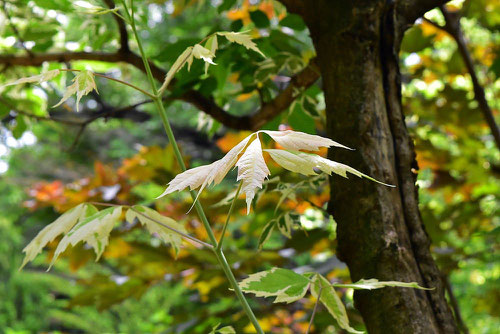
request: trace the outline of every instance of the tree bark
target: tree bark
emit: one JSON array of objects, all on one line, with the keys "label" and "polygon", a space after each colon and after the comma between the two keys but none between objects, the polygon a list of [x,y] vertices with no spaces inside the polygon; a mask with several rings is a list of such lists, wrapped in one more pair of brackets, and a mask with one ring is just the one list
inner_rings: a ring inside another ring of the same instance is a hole
[{"label": "tree bark", "polygon": [[422,223],[418,207],[418,196],[415,184],[417,166],[412,142],[406,129],[401,103],[398,54],[402,31],[397,12],[392,2],[380,1],[330,1],[326,0],[306,1],[291,0],[284,2],[288,9],[302,16],[309,28],[316,50],[323,83],[327,112],[327,134],[333,139],[356,149],[355,152],[337,149],[331,150],[329,156],[334,160],[346,163],[384,182],[395,184],[397,188],[390,188],[355,178],[347,180],[337,177],[331,178],[331,201],[329,207],[338,224],[338,257],[347,263],[353,281],[363,278],[412,282],[435,289],[430,291],[399,288],[386,288],[381,290],[355,293],[355,305],[361,313],[369,333],[458,333],[457,328],[444,296],[444,290],[438,269],[432,258],[429,247],[430,241]]}]

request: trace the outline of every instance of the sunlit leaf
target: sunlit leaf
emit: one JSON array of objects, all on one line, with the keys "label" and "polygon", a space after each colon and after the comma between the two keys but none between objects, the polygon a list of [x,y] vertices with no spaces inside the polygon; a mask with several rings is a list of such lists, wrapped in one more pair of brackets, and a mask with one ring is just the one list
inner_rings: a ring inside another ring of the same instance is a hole
[{"label": "sunlit leaf", "polygon": [[189,169],[184,172],[177,175],[174,179],[170,181],[167,188],[158,198],[162,197],[166,195],[175,191],[180,191],[188,187],[193,190],[201,186],[205,182],[213,167],[215,163],[211,163],[213,164],[201,166]]},{"label": "sunlit leaf", "polygon": [[247,214],[249,213],[252,200],[253,200],[257,188],[262,188],[262,184],[267,176],[271,174],[263,157],[261,143],[258,136],[247,148],[236,164],[238,168],[238,175],[237,180],[243,182],[242,189],[246,196],[247,208]]},{"label": "sunlit leaf", "polygon": [[288,151],[272,149],[266,149],[265,151],[269,153],[275,162],[284,168],[291,171],[306,175],[313,175],[314,169],[315,167],[331,176],[332,172],[341,176],[347,178],[347,172],[351,173],[359,177],[363,177],[375,182],[391,187],[395,187],[393,186],[379,181],[363,173],[362,173],[351,167],[319,156],[318,155],[295,151]]},{"label": "sunlit leaf", "polygon": [[238,156],[246,146],[248,142],[253,136],[253,134],[251,134],[234,147],[221,159],[216,161],[211,164],[193,168],[177,175],[169,184],[166,190],[159,197],[164,196],[172,192],[182,190],[189,186],[191,190],[195,189],[201,186],[199,193],[201,193],[204,188],[211,185],[212,183],[219,184],[229,171],[235,164],[238,158]]},{"label": "sunlit leaf", "polygon": [[289,130],[281,131],[268,131],[266,130],[261,132],[263,132],[269,135],[275,141],[279,144],[284,148],[290,150],[294,150],[301,151],[299,150],[316,151],[321,147],[329,147],[333,146],[347,149],[351,149],[330,139],[315,135],[311,135],[306,133]]}]

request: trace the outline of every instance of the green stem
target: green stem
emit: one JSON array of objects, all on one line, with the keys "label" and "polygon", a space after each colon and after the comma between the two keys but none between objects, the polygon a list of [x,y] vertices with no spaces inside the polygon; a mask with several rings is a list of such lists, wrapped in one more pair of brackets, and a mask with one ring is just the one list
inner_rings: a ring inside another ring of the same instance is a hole
[{"label": "green stem", "polygon": [[[214,253],[226,276],[229,282],[231,287],[234,291],[249,319],[252,323],[258,334],[264,334],[253,312],[240,289],[222,250],[218,248],[218,243],[213,232],[200,202],[196,200],[195,208],[206,230],[211,243],[214,248]],[[151,87],[154,97],[153,99],[161,118],[168,138],[173,147],[176,158],[183,171],[185,171],[186,167],[172,130],[165,110],[163,105],[162,100],[159,96],[155,80],[152,74],[147,58],[143,49],[142,44],[137,32],[134,20],[128,10],[125,0],[122,0],[125,13],[130,24],[138,46]],[[196,198],[196,191],[189,191],[194,201]]]},{"label": "green stem", "polygon": [[225,223],[223,228],[222,233],[217,246],[217,250],[221,249],[226,230],[232,213],[236,202],[240,193],[242,186],[242,184],[244,183],[240,182],[239,186],[233,199],[227,215]]}]

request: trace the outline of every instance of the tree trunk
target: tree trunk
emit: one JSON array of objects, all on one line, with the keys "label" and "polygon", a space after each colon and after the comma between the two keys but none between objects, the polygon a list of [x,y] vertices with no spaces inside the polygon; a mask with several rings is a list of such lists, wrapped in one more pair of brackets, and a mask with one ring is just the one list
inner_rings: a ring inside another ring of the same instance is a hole
[{"label": "tree trunk", "polygon": [[401,103],[398,58],[401,31],[397,27],[395,10],[385,1],[292,1],[284,1],[289,10],[301,15],[308,26],[316,49],[323,82],[327,111],[327,134],[333,139],[357,150],[353,151],[334,149],[330,151],[330,159],[346,163],[379,180],[396,185],[395,189],[353,177],[347,180],[334,176],[331,181],[331,201],[329,207],[338,224],[338,257],[347,263],[353,281],[363,278],[412,282],[435,289],[430,291],[402,288],[392,288],[354,293],[355,305],[361,313],[369,333],[457,333],[455,322],[445,299],[442,281],[429,249],[430,242],[420,217],[415,179],[417,166],[412,142],[405,126]]}]

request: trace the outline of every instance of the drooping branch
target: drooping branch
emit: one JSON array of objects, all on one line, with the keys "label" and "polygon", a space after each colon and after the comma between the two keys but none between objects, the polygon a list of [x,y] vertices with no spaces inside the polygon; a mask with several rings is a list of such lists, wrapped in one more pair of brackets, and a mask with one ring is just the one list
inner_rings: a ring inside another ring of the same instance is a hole
[{"label": "drooping branch", "polygon": [[[255,130],[272,119],[291,105],[294,100],[298,97],[297,92],[300,92],[308,88],[317,81],[320,76],[319,71],[314,58],[307,67],[291,79],[289,86],[277,95],[273,100],[262,105],[260,109],[252,115],[246,116],[239,116],[230,114],[216,104],[214,100],[204,96],[196,90],[189,90],[177,98],[194,106],[228,127],[241,130]],[[133,52],[120,49],[116,52],[112,53],[94,52],[68,52],[37,54],[30,56],[6,55],[0,57],[0,63],[9,66],[40,66],[45,62],[55,62],[66,63],[78,60],[87,60],[100,61],[114,63],[123,62],[131,65],[144,72],[146,72],[141,58]],[[166,73],[163,69],[150,62],[151,71],[155,79],[161,82],[164,80]]]},{"label": "drooping branch", "polygon": [[460,21],[461,15],[457,12],[450,12],[445,6],[441,6],[440,8],[445,19],[445,26],[442,26],[428,19],[424,18],[425,21],[428,22],[434,26],[447,32],[456,41],[458,48],[460,54],[469,73],[473,85],[474,95],[485,120],[490,129],[492,135],[499,150],[500,150],[500,129],[496,122],[492,111],[486,98],[484,89],[480,83],[476,73],[472,57],[468,49],[466,40],[460,25]]}]

